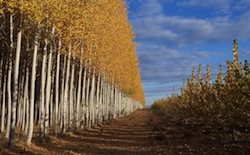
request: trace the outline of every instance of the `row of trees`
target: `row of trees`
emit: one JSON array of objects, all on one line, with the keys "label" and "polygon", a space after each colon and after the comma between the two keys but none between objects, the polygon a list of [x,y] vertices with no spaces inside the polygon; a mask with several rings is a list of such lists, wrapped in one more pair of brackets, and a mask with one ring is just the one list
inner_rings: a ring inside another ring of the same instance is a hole
[{"label": "row of trees", "polygon": [[231,61],[227,61],[227,66],[228,66],[226,74],[223,79],[222,65],[220,65],[220,70],[217,75],[217,79],[213,82],[211,80],[210,65],[207,66],[207,70],[205,76],[202,76],[201,71],[202,66],[199,65],[197,75],[194,68],[192,72],[192,77],[186,81],[184,80],[183,88],[181,90],[181,95],[174,95],[166,99],[156,100],[152,107],[164,109],[164,112],[179,119],[191,118],[200,121],[204,123],[222,125],[233,127],[239,127],[244,126],[249,123],[250,117],[250,74],[249,63],[246,59],[244,63],[239,62],[238,49],[237,40],[234,40],[234,45],[233,52],[234,58],[233,62]]},{"label": "row of trees", "polygon": [[93,126],[104,121],[128,114],[136,109],[143,107],[144,103],[144,96],[140,76],[137,57],[135,51],[136,46],[133,41],[134,35],[131,25],[128,21],[126,3],[122,0],[55,0],[0,0],[0,29],[1,33],[0,40],[0,98],[1,132],[6,134],[6,138],[9,138],[10,148],[14,148],[14,138],[16,127],[27,134],[27,145],[31,143],[33,131],[33,126],[35,123],[39,126],[40,132],[40,138],[48,137],[52,128],[55,133],[81,129]]}]

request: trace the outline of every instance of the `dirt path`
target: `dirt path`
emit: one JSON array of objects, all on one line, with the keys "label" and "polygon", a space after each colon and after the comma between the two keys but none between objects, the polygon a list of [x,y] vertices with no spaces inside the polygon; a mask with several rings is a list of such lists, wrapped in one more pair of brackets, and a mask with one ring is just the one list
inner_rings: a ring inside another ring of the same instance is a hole
[{"label": "dirt path", "polygon": [[73,132],[62,134],[57,138],[52,136],[46,141],[42,142],[36,142],[29,147],[25,147],[24,143],[20,140],[14,152],[4,148],[7,144],[0,145],[0,154],[79,154],[117,154],[122,155],[133,154],[137,155],[156,154],[246,154],[250,152],[250,141],[246,140],[247,141],[242,140],[237,142],[233,139],[233,134],[222,131],[213,131],[207,128],[186,123],[184,126],[170,119],[164,117],[158,113],[150,109],[145,109],[141,110],[138,110],[127,117],[119,118],[100,126],[80,132]]}]

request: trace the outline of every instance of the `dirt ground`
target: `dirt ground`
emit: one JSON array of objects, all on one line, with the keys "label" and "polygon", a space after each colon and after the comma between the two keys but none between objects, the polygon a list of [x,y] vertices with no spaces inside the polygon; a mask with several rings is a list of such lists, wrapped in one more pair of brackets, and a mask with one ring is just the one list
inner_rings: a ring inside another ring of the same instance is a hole
[{"label": "dirt ground", "polygon": [[179,122],[165,116],[158,112],[151,109],[145,109],[141,110],[138,110],[126,117],[116,119],[104,124],[93,128],[78,132],[70,132],[63,134],[59,134],[58,137],[52,136],[42,141],[38,141],[38,134],[34,134],[33,143],[29,148],[25,144],[25,136],[19,135],[16,139],[16,146],[14,150],[7,149],[7,139],[3,138],[4,136],[0,134],[0,154],[47,154],[54,155],[62,154],[75,155],[86,154],[131,155],[145,155],[150,154],[154,155],[168,154],[172,155],[179,154],[227,154],[232,155],[237,154],[241,155],[250,154],[250,136],[249,129],[244,129],[243,131],[229,130],[222,128],[215,129],[200,124],[196,124],[191,121]]}]

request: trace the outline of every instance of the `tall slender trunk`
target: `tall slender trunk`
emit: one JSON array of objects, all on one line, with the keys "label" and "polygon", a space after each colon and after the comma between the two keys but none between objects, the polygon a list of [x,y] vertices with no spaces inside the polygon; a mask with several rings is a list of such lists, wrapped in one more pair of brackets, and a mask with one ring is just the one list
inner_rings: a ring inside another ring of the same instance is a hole
[{"label": "tall slender trunk", "polygon": [[111,103],[113,103],[113,106],[112,106],[114,114],[113,113],[113,118],[114,120],[117,116],[117,111],[118,97],[118,91],[116,87],[112,88],[115,90],[112,90],[112,95],[111,95],[113,100],[115,101]]},{"label": "tall slender trunk", "polygon": [[66,77],[65,83],[64,98],[64,116],[63,123],[63,127],[62,131],[65,132],[66,130],[66,121],[67,123],[66,118],[66,114],[68,109],[66,108],[68,105],[68,88],[69,84],[68,83],[69,81],[70,67],[71,51],[71,46],[70,44],[69,49],[67,64]]},{"label": "tall slender trunk", "polygon": [[[79,116],[80,104],[81,95],[81,91],[82,87],[81,89],[82,75],[83,65],[82,61],[83,61],[81,57],[80,56],[80,67],[78,81],[77,95],[76,108],[75,119],[76,117],[76,129],[78,129],[80,124]],[[81,55],[82,57],[83,51],[83,47],[81,47]]]},{"label": "tall slender trunk", "polygon": [[57,137],[58,131],[58,112],[59,96],[59,80],[60,64],[60,55],[61,45],[61,41],[59,40],[58,50],[57,53],[58,51],[57,55],[56,76],[56,81],[55,88],[56,86],[55,95],[55,134]]},{"label": "tall slender trunk", "polygon": [[86,91],[86,80],[87,72],[86,65],[85,65],[83,78],[82,93],[82,108],[81,121],[83,122],[81,126],[81,130],[82,129],[84,125],[84,121],[86,125],[85,113],[86,115],[86,95],[85,97]]},{"label": "tall slender trunk", "polygon": [[18,95],[18,85],[19,69],[20,58],[21,46],[22,31],[21,26],[18,32],[17,39],[16,55],[15,62],[14,79],[14,90],[12,106],[12,113],[11,128],[10,132],[9,147],[13,149],[14,147],[14,137],[15,133],[16,117],[16,111]]},{"label": "tall slender trunk", "polygon": [[108,113],[109,108],[108,110],[108,105],[109,99],[108,101],[109,93],[109,85],[105,80],[104,91],[104,108],[103,106],[104,110],[103,117],[104,115],[103,119],[106,120],[108,120],[108,116],[109,118]]},{"label": "tall slender trunk", "polygon": [[105,80],[104,76],[103,79],[102,86],[103,84],[102,89],[102,94],[103,92],[102,97],[103,95],[102,102],[102,119],[104,122],[105,118],[104,115],[105,117],[105,110],[106,96],[106,84],[104,78]]},{"label": "tall slender trunk", "polygon": [[[0,49],[1,54],[0,57],[1,55],[0,60],[0,90],[3,90],[2,85],[3,87],[2,78],[3,78],[5,74],[3,74],[4,70],[3,66],[3,62],[4,52],[2,51],[4,49],[4,44],[1,40],[0,44],[0,48],[2,49],[1,51]],[[3,97],[0,92],[0,103],[2,101],[2,97]],[[0,112],[1,110],[1,103],[0,105]]]},{"label": "tall slender trunk", "polygon": [[106,82],[105,87],[106,87],[105,90],[105,110],[104,119],[107,120],[109,119],[109,108],[108,110],[109,105],[108,107],[109,101],[109,96],[110,98],[109,93],[109,87],[110,87],[108,82]]},{"label": "tall slender trunk", "polygon": [[[26,76],[25,81],[23,102],[24,105],[23,110],[23,115],[24,115],[23,119],[23,123],[22,130],[26,131],[25,132],[26,135],[27,133],[28,129],[29,109],[28,100],[29,96],[28,98],[29,95],[28,93],[29,85],[29,66],[26,60],[26,66],[25,70],[26,68],[25,74]],[[26,37],[26,51],[29,51],[30,44],[29,42],[29,38]]]},{"label": "tall slender trunk", "polygon": [[[27,95],[25,102],[26,104],[26,116],[25,131],[26,136],[28,133],[29,126],[30,114],[30,104],[29,95]],[[28,90],[27,89],[27,94],[28,94]]]},{"label": "tall slender trunk", "polygon": [[90,83],[91,78],[90,71],[91,71],[89,66],[88,69],[89,67],[88,72],[88,78],[87,82],[86,95],[86,105],[85,103],[86,106],[86,110],[85,108],[86,114],[86,121],[85,119],[86,123],[86,127],[88,127],[89,128],[91,124],[90,121],[90,110],[89,101],[89,97]]},{"label": "tall slender trunk", "polygon": [[102,76],[100,76],[100,90],[99,105],[99,114],[98,112],[99,116],[99,120],[100,122],[98,123],[102,123],[103,121],[103,108],[104,106],[103,105],[104,101],[103,103],[104,98],[103,100],[104,96],[103,88],[104,84],[104,81]]},{"label": "tall slender trunk", "polygon": [[50,127],[53,126],[54,112],[54,103],[53,105],[54,99],[54,91],[55,83],[54,85],[55,78],[55,74],[54,69],[55,71],[54,65],[51,66],[53,66],[52,68],[53,72],[52,70],[51,83],[51,90],[50,97],[49,112],[50,110],[49,115],[50,113],[49,118],[49,125]]},{"label": "tall slender trunk", "polygon": [[94,126],[95,124],[95,107],[96,109],[95,104],[94,98],[95,92],[95,81],[96,83],[95,78],[95,67],[93,67],[93,70],[91,80],[91,86],[90,99],[89,104],[90,102],[90,114],[91,126]]},{"label": "tall slender trunk", "polygon": [[108,110],[107,111],[108,115],[107,113],[108,117],[108,120],[111,120],[112,118],[113,108],[112,104],[114,104],[110,101],[112,101],[112,98],[111,98],[113,87],[112,89],[113,85],[109,83],[107,83],[108,85],[108,89],[107,100],[108,98],[107,103],[107,108]]},{"label": "tall slender trunk", "polygon": [[12,63],[10,59],[9,61],[8,76],[7,88],[8,102],[8,108],[7,123],[6,133],[5,137],[8,138],[9,138],[10,134],[9,136],[10,132],[11,116],[11,77],[12,67]]},{"label": "tall slender trunk", "polygon": [[61,95],[60,110],[61,115],[60,126],[62,130],[63,128],[65,115],[64,111],[65,107],[64,106],[64,96],[65,90],[64,92],[65,84],[65,80],[66,64],[67,58],[65,54],[64,57],[63,65],[62,78],[62,82],[61,91]]},{"label": "tall slender trunk", "polygon": [[52,64],[51,66],[52,60],[52,52],[50,49],[48,62],[47,75],[46,91],[46,98],[45,113],[45,136],[48,136],[49,128],[49,106],[51,89],[51,70]]},{"label": "tall slender trunk", "polygon": [[[2,97],[2,109],[1,113],[2,111],[1,118],[1,132],[3,132],[5,128],[5,111],[6,107],[5,109],[6,101],[5,102],[6,94],[6,90],[7,76],[6,74],[2,75],[5,76],[2,78],[4,78],[3,82]],[[5,68],[5,74],[7,70],[7,64]]]},{"label": "tall slender trunk", "polygon": [[16,126],[20,126],[21,125],[21,121],[23,116],[23,112],[22,114],[21,109],[23,109],[23,103],[24,89],[25,73],[25,65],[22,64],[21,66],[23,66],[22,69],[22,71],[20,75],[21,76],[20,80],[21,78],[20,82],[21,81],[19,84],[18,100],[17,109],[17,115]]},{"label": "tall slender trunk", "polygon": [[12,75],[11,77],[12,71],[12,56],[14,45],[13,35],[14,31],[13,19],[13,15],[11,13],[10,18],[10,50],[9,61],[8,78],[7,90],[8,98],[8,109],[7,126],[6,133],[5,137],[8,138],[10,138],[11,116],[11,109],[12,111],[11,104],[12,102],[11,91],[12,93],[11,88],[11,79]]},{"label": "tall slender trunk", "polygon": [[37,29],[35,33],[34,46],[33,60],[32,67],[31,84],[31,91],[30,95],[31,93],[30,104],[30,109],[29,109],[30,111],[29,116],[30,114],[29,121],[29,127],[27,141],[26,140],[27,145],[30,145],[31,143],[33,133],[34,113],[35,96],[35,89],[36,73],[37,56],[37,55],[39,44],[38,35],[39,37],[39,25],[38,23]]},{"label": "tall slender trunk", "polygon": [[46,70],[44,69],[46,69],[47,53],[47,48],[48,42],[45,38],[45,44],[43,50],[43,58],[42,62],[41,77],[41,81],[40,98],[39,115],[40,125],[39,138],[41,139],[43,138],[44,126],[44,121],[45,123],[44,116],[44,111],[45,95],[45,89],[46,77],[45,79],[46,75]]},{"label": "tall slender trunk", "polygon": [[69,110],[69,130],[73,129],[72,128],[73,114],[73,108],[74,98],[73,100],[74,96],[73,98],[74,94],[73,96],[74,82],[74,78],[75,66],[74,62],[75,64],[74,59],[75,61],[74,55],[73,58],[72,67],[71,74],[70,89],[70,95]]},{"label": "tall slender trunk", "polygon": [[51,74],[52,74],[51,76],[50,91],[49,112],[49,126],[52,126],[53,124],[53,99],[54,91],[55,83],[54,85],[55,79],[55,71],[54,73],[55,69],[54,65],[53,52],[57,51],[56,50],[55,45],[54,41],[55,42],[54,36],[55,32],[55,28],[53,27],[52,26],[51,37],[50,52],[52,57],[51,58]]},{"label": "tall slender trunk", "polygon": [[96,101],[95,112],[96,124],[99,124],[100,120],[100,116],[99,118],[100,112],[100,81],[101,77],[100,74],[98,74],[97,81],[96,96]]},{"label": "tall slender trunk", "polygon": [[27,66],[26,71],[25,85],[24,88],[25,86],[24,90],[23,105],[23,115],[22,126],[22,130],[26,129],[25,128],[25,125],[27,120],[24,118],[27,118],[28,117],[26,112],[28,107],[27,106],[28,91],[29,79],[29,69]]}]

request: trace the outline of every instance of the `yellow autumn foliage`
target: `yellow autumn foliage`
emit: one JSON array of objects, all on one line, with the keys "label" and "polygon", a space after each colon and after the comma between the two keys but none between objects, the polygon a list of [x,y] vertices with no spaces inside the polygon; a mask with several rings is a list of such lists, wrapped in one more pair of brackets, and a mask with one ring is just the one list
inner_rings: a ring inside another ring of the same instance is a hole
[{"label": "yellow autumn foliage", "polygon": [[[103,74],[108,81],[115,84],[115,86],[142,103],[144,103],[144,97],[138,65],[138,60],[136,54],[136,45],[133,41],[135,35],[128,20],[127,9],[126,3],[122,0],[24,0],[20,1],[8,0],[0,0],[1,4],[6,3],[8,10],[13,13],[17,12],[21,14],[23,21],[23,28],[26,34],[33,32],[37,25],[39,25],[41,35],[48,37],[47,31],[54,27],[56,31],[56,35],[62,42],[63,47],[61,53],[66,54],[68,46],[71,45],[73,54],[77,58],[90,62],[88,65],[96,68],[96,74]],[[84,50],[83,55],[79,54],[82,46]],[[2,5],[0,5],[0,13],[3,13]]]},{"label": "yellow autumn foliage", "polygon": [[185,82],[180,95],[176,96],[174,95],[170,97],[156,101],[155,102],[152,107],[162,110],[167,114],[177,118],[181,120],[189,118],[200,121],[204,123],[210,124],[227,126],[236,127],[240,127],[249,124],[250,116],[250,94],[249,96],[250,88],[250,74],[249,63],[247,59],[243,64],[238,61],[238,55],[237,40],[234,40],[234,46],[233,51],[234,57],[233,61],[227,61],[227,71],[223,81],[222,72],[222,65],[220,65],[220,70],[214,83],[211,83],[210,70],[210,65],[207,66],[207,71],[204,78],[201,77],[201,64],[198,70],[197,76],[193,70],[192,79]]}]

